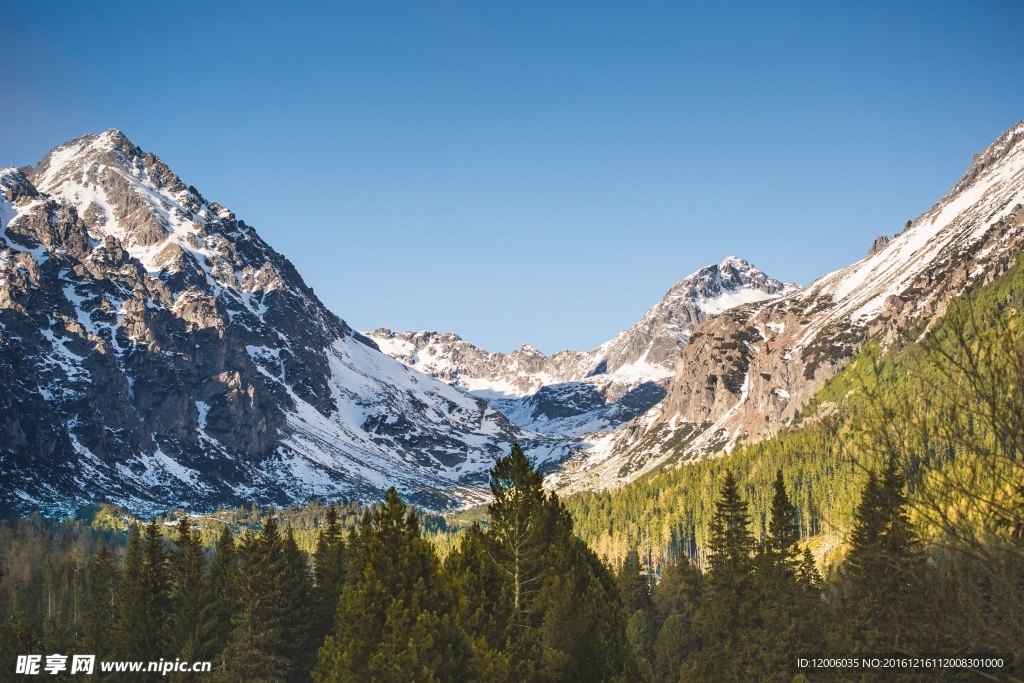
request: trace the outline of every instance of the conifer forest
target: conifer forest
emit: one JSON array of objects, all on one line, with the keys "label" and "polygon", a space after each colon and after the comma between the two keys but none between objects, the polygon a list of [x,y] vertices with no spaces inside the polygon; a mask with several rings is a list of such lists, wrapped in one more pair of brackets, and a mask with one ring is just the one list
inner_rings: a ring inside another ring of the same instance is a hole
[{"label": "conifer forest", "polygon": [[[442,516],[411,509],[393,488],[373,506],[342,502],[283,508],[222,509],[196,518],[180,512],[141,521],[110,505],[96,504],[73,519],[15,518],[0,525],[0,659],[5,665],[24,653],[89,652],[101,659],[210,661],[210,673],[170,673],[169,681],[654,681],[959,681],[1024,679],[1024,329],[1024,269],[1019,267],[952,303],[939,324],[912,342],[886,348],[871,343],[815,397],[793,428],[725,456],[658,472],[616,490],[561,497],[547,490],[530,455],[517,446],[495,463],[490,475],[491,502],[484,507]],[[798,659],[855,657],[1000,657],[1003,667],[857,669],[800,667]],[[96,673],[98,680],[139,680],[147,674]]]},{"label": "conifer forest", "polygon": [[[1024,341],[1017,311],[1024,302],[1024,273],[1017,269],[951,306],[940,325],[918,343],[886,350],[872,345],[820,393],[797,428],[722,458],[652,475],[611,493],[558,497],[544,488],[542,474],[517,445],[489,475],[493,499],[485,508],[444,517],[411,509],[392,488],[377,506],[346,504],[224,510],[198,517],[178,514],[138,522],[112,506],[95,506],[77,519],[15,518],[0,527],[3,567],[0,657],[6,663],[19,653],[88,651],[100,658],[210,660],[209,674],[169,674],[171,680],[256,681],[766,681],[1021,680],[1020,669],[819,670],[798,667],[798,657],[988,655],[1024,662],[1024,429]],[[139,674],[105,674],[112,680],[142,680]],[[816,407],[834,405],[824,418]]]}]

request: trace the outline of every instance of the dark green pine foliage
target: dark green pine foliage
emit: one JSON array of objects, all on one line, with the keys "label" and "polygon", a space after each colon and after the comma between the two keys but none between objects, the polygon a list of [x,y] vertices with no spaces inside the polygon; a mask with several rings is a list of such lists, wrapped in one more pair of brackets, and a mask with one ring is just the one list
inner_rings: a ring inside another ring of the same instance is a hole
[{"label": "dark green pine foliage", "polygon": [[238,555],[233,536],[229,527],[225,526],[218,539],[214,556],[211,562],[207,580],[203,583],[199,601],[201,606],[198,660],[213,662],[213,670],[220,673],[225,669],[224,652],[227,646],[232,629],[232,617],[240,608],[240,575]]},{"label": "dark green pine foliage", "polygon": [[653,586],[651,594],[657,630],[651,661],[653,680],[657,683],[675,683],[679,680],[682,663],[699,649],[700,642],[694,631],[693,620],[703,590],[704,576],[698,567],[688,561],[685,555],[680,555],[676,561],[664,567],[659,581]]},{"label": "dark green pine foliage", "polygon": [[855,651],[867,653],[897,653],[914,651],[922,628],[927,600],[927,574],[926,557],[908,516],[904,482],[895,459],[889,458],[880,476],[873,471],[869,472],[850,538],[850,550],[842,565],[842,615],[839,642]]},{"label": "dark green pine foliage", "polygon": [[536,598],[537,613],[543,616],[540,629],[542,652],[540,672],[542,680],[567,681],[643,681],[647,676],[626,636],[626,614],[613,573],[586,544],[572,533],[572,519],[553,493],[546,504],[554,532],[541,587]]},{"label": "dark green pine foliage", "polygon": [[184,660],[196,660],[201,644],[202,605],[200,597],[205,579],[206,557],[198,530],[186,514],[177,523],[175,538],[176,549],[170,558],[170,599],[171,611],[168,644],[168,656],[178,657]]},{"label": "dark green pine foliage", "polygon": [[421,537],[418,519],[401,500],[395,489],[387,490],[383,505],[366,514],[353,545],[353,567],[358,569],[344,587],[340,596],[334,634],[328,637],[320,651],[313,678],[318,683],[357,681],[476,681],[470,641],[457,625],[456,604],[432,546]]},{"label": "dark green pine foliage", "polygon": [[257,534],[246,532],[239,547],[240,567],[239,585],[241,598],[238,610],[233,617],[231,634],[223,655],[223,667],[215,680],[235,683],[272,681],[276,683],[288,679],[290,660],[280,652],[290,644],[283,641],[284,602],[281,584],[285,568],[283,545],[276,518],[270,515],[265,521]]},{"label": "dark green pine foliage", "polygon": [[509,455],[499,459],[491,472],[490,488],[494,499],[488,506],[490,551],[498,569],[505,577],[511,601],[513,626],[519,636],[539,625],[540,620],[534,609],[534,597],[543,579],[546,555],[553,538],[555,521],[549,513],[546,496],[542,487],[543,477],[533,466],[519,445],[514,444]]},{"label": "dark green pine foliage", "polygon": [[641,660],[650,662],[653,658],[653,648],[657,633],[651,598],[651,589],[650,580],[640,563],[637,551],[632,549],[619,567],[615,576],[618,589],[628,618],[626,631],[628,639],[637,655]]},{"label": "dark green pine foliage", "polygon": [[98,659],[105,659],[110,654],[117,617],[117,596],[120,573],[118,569],[114,554],[107,546],[105,540],[101,538],[95,552],[89,560],[87,567],[87,587],[83,612],[83,627],[82,650],[96,655]]},{"label": "dark green pine foliage", "polygon": [[129,531],[129,537],[124,559],[123,578],[120,585],[117,598],[118,613],[114,628],[114,653],[119,657],[125,659],[139,659],[143,654],[140,631],[136,628],[144,622],[146,612],[143,588],[143,554],[141,540],[141,530],[138,524],[133,524]]},{"label": "dark green pine foliage", "polygon": [[702,644],[701,649],[684,664],[680,681],[743,681],[756,679],[756,653],[752,642],[754,633],[760,626],[757,598],[757,586],[754,580],[754,539],[749,526],[750,522],[746,503],[740,495],[733,473],[727,470],[723,479],[721,492],[711,524],[708,570],[701,601],[694,618],[694,626]]},{"label": "dark green pine foliage", "polygon": [[639,610],[648,610],[652,609],[650,579],[642,567],[636,550],[631,550],[627,555],[616,573],[616,581],[627,613],[631,614]]},{"label": "dark green pine foliage", "polygon": [[479,523],[474,523],[464,535],[458,548],[448,555],[444,565],[445,573],[453,585],[456,597],[459,622],[472,639],[480,681],[509,681],[511,664],[507,648],[513,636],[511,592],[507,590],[506,578],[492,558],[489,548],[490,542]]},{"label": "dark green pine foliage", "polygon": [[[750,635],[755,657],[749,664],[750,670],[759,680],[789,682],[794,653],[812,654],[824,651],[821,615],[823,604],[820,593],[814,589],[813,577],[801,577],[801,573],[813,572],[813,558],[800,554],[796,507],[789,500],[781,469],[776,476],[767,537],[755,560],[756,608],[758,612],[755,631]],[[810,569],[801,560],[805,563],[810,559]]]},{"label": "dark green pine foliage", "polygon": [[814,594],[822,589],[823,585],[823,580],[809,547],[805,547],[803,551],[797,571],[797,581],[803,587]]},{"label": "dark green pine foliage", "polygon": [[170,623],[170,610],[168,552],[164,544],[161,526],[154,517],[145,528],[143,535],[143,582],[144,594],[147,605],[147,623],[142,626],[146,651],[157,658],[169,654],[166,650],[166,641]]},{"label": "dark green pine foliage", "polygon": [[169,608],[167,556],[160,527],[154,518],[141,532],[137,524],[132,527],[126,552],[124,568],[118,599],[118,616],[115,628],[115,652],[119,658],[127,660],[152,660],[164,656]]},{"label": "dark green pine foliage", "polygon": [[308,681],[315,662],[319,642],[314,642],[313,586],[306,554],[298,548],[291,525],[283,538],[283,572],[281,578],[282,597],[284,601],[281,624],[282,641],[279,652],[290,659],[288,681]]},{"label": "dark green pine foliage", "polygon": [[474,619],[482,623],[491,647],[499,647],[502,633],[508,634],[501,653],[510,666],[508,674],[511,680],[608,680],[624,676],[626,681],[642,679],[642,672],[626,636],[626,614],[613,572],[573,533],[571,517],[554,494],[544,493],[542,477],[517,444],[508,455],[498,460],[491,472],[490,524],[486,532],[474,531],[470,542],[457,560],[456,585],[466,586],[490,614],[475,613]]},{"label": "dark green pine foliage", "polygon": [[337,508],[333,504],[326,510],[324,523],[318,532],[316,549],[313,555],[313,566],[315,575],[313,639],[321,644],[332,630],[338,602],[346,574],[345,544],[338,518]]}]

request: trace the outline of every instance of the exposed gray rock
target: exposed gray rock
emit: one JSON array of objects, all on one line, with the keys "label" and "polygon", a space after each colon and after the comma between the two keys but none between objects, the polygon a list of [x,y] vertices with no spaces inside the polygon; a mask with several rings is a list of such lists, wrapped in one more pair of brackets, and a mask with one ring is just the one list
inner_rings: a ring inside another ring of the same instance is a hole
[{"label": "exposed gray rock", "polygon": [[185,185],[158,157],[140,150],[117,131],[83,137],[56,148],[32,171],[0,170],[0,360],[0,511],[69,510],[81,503],[112,499],[139,511],[184,507],[195,509],[252,501],[287,503],[317,495],[375,500],[388,485],[396,484],[421,503],[438,506],[479,495],[490,463],[514,441],[524,441],[557,461],[571,446],[522,432],[484,402],[401,367],[323,306],[292,266],[232,213]]},{"label": "exposed gray rock", "polygon": [[950,299],[1005,272],[1018,257],[1024,242],[1024,206],[1018,201],[1024,188],[1024,121],[1006,133],[975,159],[969,171],[946,196],[882,249],[875,250],[867,259],[825,276],[804,289],[764,303],[736,308],[699,324],[681,354],[667,396],[654,415],[643,416],[622,430],[611,450],[617,455],[609,461],[633,463],[632,476],[670,458],[682,461],[729,449],[742,440],[755,440],[774,433],[797,419],[811,397],[872,338],[886,344],[916,339],[945,311]]},{"label": "exposed gray rock", "polygon": [[884,234],[875,238],[867,254],[867,257],[871,257],[880,252],[889,244],[890,238]]},{"label": "exposed gray rock", "polygon": [[[485,352],[455,335],[435,332],[397,333],[383,327],[370,333],[384,351],[413,368],[486,397],[522,427],[547,433],[557,433],[557,422],[578,436],[581,421],[565,419],[587,416],[592,430],[613,429],[645,412],[664,396],[667,380],[694,327],[707,318],[746,302],[768,300],[783,293],[785,286],[742,259],[731,257],[708,266],[675,284],[636,324],[591,352],[561,351],[548,356],[527,345],[509,354]],[[627,404],[615,405],[629,396]]]}]

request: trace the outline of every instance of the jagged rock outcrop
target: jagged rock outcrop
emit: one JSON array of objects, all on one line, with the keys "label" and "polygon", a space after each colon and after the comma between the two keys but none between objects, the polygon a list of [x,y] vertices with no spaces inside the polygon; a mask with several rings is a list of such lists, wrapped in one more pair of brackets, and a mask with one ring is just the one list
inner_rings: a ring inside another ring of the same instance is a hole
[{"label": "jagged rock outcrop", "polygon": [[667,461],[679,462],[730,449],[739,441],[763,438],[791,422],[810,399],[870,338],[889,344],[906,337],[917,338],[945,308],[949,300],[973,285],[986,282],[1006,271],[1024,245],[1024,122],[1020,122],[977,156],[964,176],[941,201],[909,225],[883,249],[857,263],[818,279],[806,288],[763,303],[738,307],[698,325],[681,354],[666,397],[657,407],[620,431],[609,446],[610,454],[580,452],[556,479],[569,489],[601,484],[610,485]]},{"label": "jagged rock outcrop", "polygon": [[531,444],[542,460],[560,460],[572,444],[521,431],[483,401],[412,371],[386,356],[322,305],[292,266],[234,214],[190,188],[156,156],[141,150],[116,130],[62,144],[31,170],[0,170],[0,380],[6,388],[0,401],[0,509],[64,510],[102,498],[140,511],[256,501],[286,503],[315,495],[374,498],[393,483],[424,504],[443,505],[483,494],[488,466],[517,439]]},{"label": "jagged rock outcrop", "polygon": [[709,265],[675,284],[638,322],[592,352],[562,351],[547,356],[527,345],[509,354],[487,353],[455,335],[435,332],[397,333],[383,327],[368,334],[383,350],[413,368],[484,397],[519,426],[540,433],[578,437],[614,429],[648,411],[662,399],[681,349],[686,345],[692,329],[706,318],[744,303],[767,300],[782,293],[787,287],[740,258],[730,257],[717,264]]},{"label": "jagged rock outcrop", "polygon": [[316,298],[290,263],[226,208],[209,201],[117,131],[81,138],[56,148],[36,168],[0,170],[0,383],[0,511],[67,511],[80,503],[109,500],[143,513],[180,506],[200,511],[221,503],[302,501],[312,496],[375,499],[387,485],[398,485],[416,502],[436,507],[484,499],[489,465],[518,440],[550,475],[549,485],[570,490],[614,486],[665,464],[700,458],[773,433],[793,421],[812,395],[871,338],[889,344],[919,336],[956,295],[1007,270],[1024,241],[1024,123],[1019,123],[976,157],[961,180],[940,202],[887,243],[877,240],[868,257],[800,289],[784,287],[740,259],[729,258],[681,281],[635,325],[592,352],[566,351],[547,356],[527,346],[510,354],[489,354],[452,335],[433,333],[355,332]]},{"label": "jagged rock outcrop", "polygon": [[890,242],[890,238],[886,235],[881,235],[874,240],[868,251],[867,256],[869,258],[881,252]]}]

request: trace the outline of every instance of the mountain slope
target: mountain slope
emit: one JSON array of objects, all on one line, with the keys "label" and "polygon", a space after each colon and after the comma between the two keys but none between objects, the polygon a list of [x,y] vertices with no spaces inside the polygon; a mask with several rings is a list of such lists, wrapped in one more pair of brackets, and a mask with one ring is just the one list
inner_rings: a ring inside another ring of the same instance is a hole
[{"label": "mountain slope", "polygon": [[316,495],[374,498],[390,483],[401,486],[415,499],[433,505],[478,496],[490,464],[514,439],[530,443],[541,457],[563,458],[566,446],[520,430],[481,400],[408,369],[384,354],[322,305],[291,264],[228,210],[188,187],[156,156],[142,151],[116,130],[98,136],[88,135],[56,148],[29,173],[6,168],[0,176],[0,379],[8,387],[0,406],[0,478],[4,483],[1,507],[67,509],[81,502],[106,499],[140,510],[183,506],[195,509],[250,500],[286,502]]},{"label": "mountain slope", "polygon": [[644,472],[665,462],[677,462],[731,449],[736,443],[772,434],[791,422],[813,394],[871,338],[890,343],[915,339],[943,312],[948,301],[973,284],[987,282],[1004,272],[1021,248],[1024,235],[1024,122],[1016,124],[976,157],[963,177],[936,205],[886,244],[877,241],[867,258],[821,278],[804,289],[767,302],[734,308],[698,326],[682,352],[665,401],[614,436],[598,460],[581,451],[557,478],[559,484],[576,490],[616,481],[624,463],[629,463],[633,472]]},{"label": "mountain slope", "polygon": [[527,345],[509,354],[488,353],[452,334],[431,332],[397,333],[385,328],[368,333],[383,351],[413,368],[490,400],[492,405],[524,429],[564,437],[581,437],[616,428],[644,413],[664,397],[666,384],[693,328],[706,318],[743,303],[767,300],[782,293],[786,287],[742,259],[732,257],[706,267],[675,284],[637,323],[591,352],[561,351],[548,356]]}]

